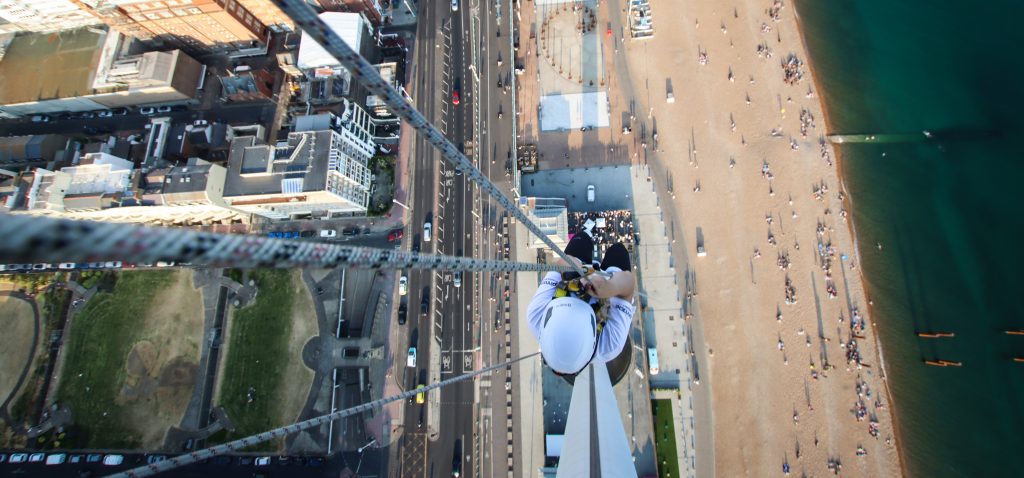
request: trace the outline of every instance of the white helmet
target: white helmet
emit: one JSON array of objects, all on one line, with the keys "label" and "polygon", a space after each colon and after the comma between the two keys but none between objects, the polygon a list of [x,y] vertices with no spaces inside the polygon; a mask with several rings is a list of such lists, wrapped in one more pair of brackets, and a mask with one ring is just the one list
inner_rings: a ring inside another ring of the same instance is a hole
[{"label": "white helmet", "polygon": [[545,311],[540,336],[541,353],[547,365],[559,374],[575,374],[581,372],[590,362],[596,354],[597,340],[597,323],[595,313],[590,305],[576,297],[561,297],[551,301]]}]

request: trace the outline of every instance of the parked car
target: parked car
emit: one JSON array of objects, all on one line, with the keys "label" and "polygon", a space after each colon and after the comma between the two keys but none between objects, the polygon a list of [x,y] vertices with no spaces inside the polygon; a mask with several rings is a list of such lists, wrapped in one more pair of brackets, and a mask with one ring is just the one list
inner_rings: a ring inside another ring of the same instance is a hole
[{"label": "parked car", "polygon": [[82,119],[91,119],[96,117],[96,114],[92,112],[84,112],[80,115]]},{"label": "parked car", "polygon": [[319,234],[321,238],[333,238],[337,236],[337,231],[334,229],[323,229],[319,231]]},{"label": "parked car", "polygon": [[103,464],[107,466],[116,466],[122,464],[124,460],[124,456],[117,454],[106,455],[103,459]]},{"label": "parked car", "polygon": [[458,11],[459,7],[459,0],[451,0],[451,10],[454,12]]},{"label": "parked car", "polygon": [[28,459],[28,454],[22,453],[11,454],[9,461],[11,464],[18,463],[25,463]]},{"label": "parked car", "polygon": [[407,307],[404,302],[400,304],[398,311],[398,321],[399,325],[404,325],[407,321]]},{"label": "parked car", "polygon": [[169,113],[173,110],[171,106],[165,106],[167,105],[163,106],[159,106],[156,111],[159,113]]},{"label": "parked car", "polygon": [[424,223],[424,241],[426,242],[430,242],[431,238],[432,225],[429,221]]},{"label": "parked car", "polygon": [[311,467],[319,467],[323,466],[324,462],[325,462],[323,458],[319,457],[311,457],[306,461],[305,465]]},{"label": "parked car", "polygon": [[45,453],[34,453],[30,455],[29,454],[28,462],[30,463],[34,463],[43,462],[45,459]]},{"label": "parked car", "polygon": [[62,263],[58,264],[58,269],[63,270],[71,270],[76,268],[78,264],[74,263]]},{"label": "parked car", "polygon": [[129,114],[127,108],[116,108],[112,110],[111,109],[112,114],[117,115],[125,115]]},{"label": "parked car", "polygon": [[404,230],[402,229],[398,229],[390,232],[388,237],[388,241],[394,242],[400,240],[404,235]]},{"label": "parked car", "polygon": [[103,268],[108,268],[117,269],[122,267],[123,263],[119,261],[109,261],[103,263]]},{"label": "parked car", "polygon": [[157,267],[171,267],[175,265],[175,262],[171,261],[159,261],[154,265]]},{"label": "parked car", "polygon": [[110,110],[105,110],[98,113],[98,117],[102,118],[106,118],[111,117],[115,114]]},{"label": "parked car", "polygon": [[150,455],[148,456],[147,457],[147,464],[153,464],[161,462],[166,460],[167,458],[166,456],[162,455]]},{"label": "parked car", "polygon": [[50,117],[46,115],[36,115],[31,117],[31,121],[34,123],[46,123],[52,120]]},{"label": "parked car", "polygon": [[32,266],[32,269],[36,271],[44,271],[53,268],[52,264],[46,263],[37,263]]},{"label": "parked car", "polygon": [[305,238],[313,237],[315,235],[315,231],[309,230],[304,230],[300,232],[300,237]]},{"label": "parked car", "polygon": [[67,459],[67,455],[63,453],[56,453],[54,454],[50,454],[46,459],[45,464],[49,466],[55,465],[59,465],[65,463]]},{"label": "parked car", "polygon": [[242,456],[244,457],[239,457],[238,462],[239,465],[247,466],[252,465],[254,461],[252,457]]},{"label": "parked car", "polygon": [[399,292],[400,296],[406,295],[408,291],[408,280],[407,276],[402,275],[399,280]]},{"label": "parked car", "polygon": [[407,366],[411,368],[415,368],[417,359],[417,352],[416,347],[411,347],[408,349]]},{"label": "parked car", "polygon": [[148,116],[153,115],[156,113],[156,109],[153,107],[143,107],[138,110],[140,114]]},{"label": "parked car", "polygon": [[351,236],[358,235],[359,231],[358,227],[352,227],[344,228],[342,232],[343,236]]},{"label": "parked car", "polygon": [[102,461],[103,457],[101,454],[89,454],[86,459],[87,464],[88,463],[98,463]]},{"label": "parked car", "polygon": [[255,466],[265,466],[270,465],[271,461],[271,457],[267,456],[263,456],[265,457],[260,457],[255,460]]}]

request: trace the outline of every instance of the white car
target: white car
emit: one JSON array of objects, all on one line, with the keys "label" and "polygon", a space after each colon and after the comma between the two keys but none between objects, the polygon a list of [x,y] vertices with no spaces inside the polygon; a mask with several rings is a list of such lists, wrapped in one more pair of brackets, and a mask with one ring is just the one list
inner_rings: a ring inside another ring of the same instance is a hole
[{"label": "white car", "polygon": [[149,116],[154,114],[156,113],[156,109],[152,107],[143,107],[139,109],[139,113],[143,115]]},{"label": "white car", "polygon": [[430,222],[425,222],[424,225],[424,240],[425,242],[429,242],[431,241],[431,237],[432,225]]},{"label": "white car", "polygon": [[319,231],[319,234],[321,238],[333,238],[337,236],[337,231],[334,229],[324,229]]},{"label": "white car", "polygon": [[255,466],[266,466],[270,465],[271,461],[271,457],[267,456],[263,457],[258,457],[255,461]]},{"label": "white car", "polygon": [[109,466],[116,466],[121,464],[124,459],[123,455],[112,454],[110,455],[106,455],[103,459],[103,464]]},{"label": "white car", "polygon": [[405,296],[407,294],[408,290],[408,278],[404,275],[400,277],[399,284],[399,292],[401,296]]},{"label": "white car", "polygon": [[111,261],[103,263],[103,267],[106,268],[112,268],[114,269],[121,268],[123,264],[119,261]]},{"label": "white car", "polygon": [[106,110],[98,113],[98,117],[102,118],[111,117],[113,116],[113,112],[110,110]]},{"label": "white car", "polygon": [[415,347],[410,347],[408,352],[407,365],[408,367],[415,368],[416,366],[417,355],[417,351]]},{"label": "white car", "polygon": [[451,10],[454,12],[458,11],[459,7],[459,3],[458,0],[451,0]]},{"label": "white car", "polygon": [[28,459],[29,463],[34,463],[43,462],[45,459],[45,453],[35,453],[30,455]]},{"label": "white car", "polygon": [[24,453],[11,454],[8,462],[13,464],[16,463],[23,463],[27,461],[28,455]]},{"label": "white car", "polygon": [[71,270],[76,268],[78,264],[74,263],[62,263],[58,264],[58,269],[63,270]]},{"label": "white car", "polygon": [[58,453],[56,454],[50,454],[46,459],[45,464],[49,466],[56,465],[64,464],[67,458],[66,454],[62,453]]},{"label": "white car", "polygon": [[588,185],[587,188],[587,202],[591,203],[595,201],[596,192],[595,190],[595,186],[593,185]]},{"label": "white car", "polygon": [[34,123],[45,123],[50,121],[51,119],[49,116],[45,115],[36,115],[31,117],[31,121]]},{"label": "white car", "polygon": [[52,264],[46,263],[38,263],[33,265],[32,269],[36,271],[41,271],[51,269],[53,268]]},{"label": "white car", "polygon": [[175,262],[171,261],[159,261],[156,263],[156,267],[171,267],[175,265]]},{"label": "white car", "polygon": [[453,279],[453,283],[454,287],[459,288],[460,288],[462,283],[461,278],[461,271],[456,271],[454,274]]}]

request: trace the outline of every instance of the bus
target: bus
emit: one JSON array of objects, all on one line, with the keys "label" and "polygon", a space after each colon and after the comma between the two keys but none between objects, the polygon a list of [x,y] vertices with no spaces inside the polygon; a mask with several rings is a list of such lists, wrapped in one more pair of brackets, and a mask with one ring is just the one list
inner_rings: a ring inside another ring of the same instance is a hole
[{"label": "bus", "polygon": [[649,371],[650,375],[656,375],[660,372],[657,354],[657,351],[655,347],[649,347],[647,351],[648,355]]}]

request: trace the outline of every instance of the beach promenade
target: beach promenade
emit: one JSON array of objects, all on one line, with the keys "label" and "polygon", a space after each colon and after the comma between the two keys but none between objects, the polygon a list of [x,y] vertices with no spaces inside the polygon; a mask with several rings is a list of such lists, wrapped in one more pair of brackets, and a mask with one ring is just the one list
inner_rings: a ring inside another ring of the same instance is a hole
[{"label": "beach promenade", "polygon": [[[713,419],[703,422],[697,414],[695,428],[714,426],[714,474],[721,476],[764,476],[785,471],[815,476],[838,471],[848,476],[894,476],[900,474],[886,387],[882,379],[871,314],[864,292],[832,150],[820,142],[826,133],[822,107],[815,90],[792,4],[761,0],[675,2],[651,0],[655,37],[644,40],[623,39],[609,62],[617,73],[611,85],[633,93],[634,132],[643,132],[639,161],[651,165],[651,176],[659,180],[660,201],[670,228],[674,258],[688,257],[700,293],[692,297],[704,338],[710,372],[702,371],[701,386],[710,386]],[[604,4],[621,19],[625,16],[623,1]],[[866,321],[866,330],[850,327],[854,314]],[[620,113],[613,105],[611,130],[616,131]],[[684,271],[677,267],[677,284],[685,283]],[[707,256],[695,257],[699,245]],[[675,102],[666,101],[671,88]]]}]

